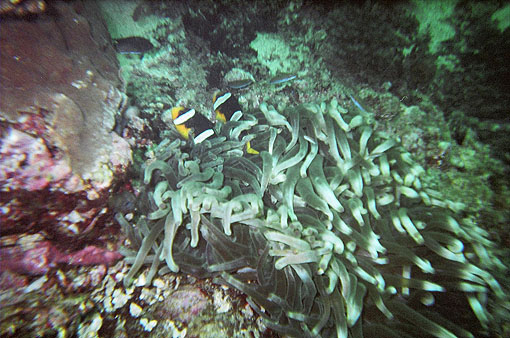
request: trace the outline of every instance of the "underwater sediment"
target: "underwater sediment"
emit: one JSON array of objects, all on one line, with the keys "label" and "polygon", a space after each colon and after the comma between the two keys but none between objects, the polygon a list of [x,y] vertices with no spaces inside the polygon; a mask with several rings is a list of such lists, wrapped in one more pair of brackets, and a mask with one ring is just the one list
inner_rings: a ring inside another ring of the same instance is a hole
[{"label": "underwater sediment", "polygon": [[[420,179],[423,169],[398,142],[388,135],[374,130],[370,113],[348,111],[334,99],[327,103],[299,105],[281,112],[263,103],[254,115],[245,114],[242,119],[229,121],[219,128],[218,136],[192,146],[178,138],[165,140],[155,150],[156,159],[144,167],[143,180],[145,191],[140,198],[140,209],[133,226],[119,213],[116,217],[131,242],[132,249],[125,249],[126,261],[132,265],[123,283],[128,287],[143,265],[150,264],[147,283],[157,274],[181,271],[199,277],[214,277],[216,282],[229,284],[247,295],[247,301],[262,318],[266,326],[280,333],[295,337],[400,336],[472,337],[487,333],[507,316],[508,297],[490,272],[505,268],[493,252],[494,246],[485,230],[460,217],[462,206],[442,198],[439,192],[422,187]],[[260,155],[243,154],[243,148],[248,141]]]}]

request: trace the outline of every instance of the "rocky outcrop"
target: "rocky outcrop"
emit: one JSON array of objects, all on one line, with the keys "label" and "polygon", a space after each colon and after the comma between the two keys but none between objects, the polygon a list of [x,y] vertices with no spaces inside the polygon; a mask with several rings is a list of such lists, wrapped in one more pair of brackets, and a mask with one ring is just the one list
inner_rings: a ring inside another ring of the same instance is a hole
[{"label": "rocky outcrop", "polygon": [[[94,245],[105,247],[107,243],[95,240],[104,230],[104,221],[108,214],[105,202],[115,178],[121,177],[131,160],[131,150],[129,144],[113,131],[115,116],[123,110],[126,102],[114,52],[108,33],[93,2],[51,2],[51,8],[36,18],[25,20],[9,17],[2,21],[0,39],[1,49],[0,72],[1,79],[0,94],[0,215],[2,246],[15,246],[11,261],[9,254],[3,255],[1,268],[30,273],[22,261],[17,268],[14,261],[32,256],[29,251],[41,245],[56,259],[47,259],[49,267],[62,262],[74,262],[78,264],[98,264],[97,256],[89,262],[83,250],[94,238]],[[27,245],[31,237],[26,233],[38,233],[37,240]],[[16,244],[24,238],[28,240],[22,245]],[[42,267],[39,271],[43,273],[49,269]],[[78,255],[76,260],[72,256],[74,251]],[[106,253],[100,253],[110,257],[119,258]],[[95,251],[89,247],[87,252]]]}]

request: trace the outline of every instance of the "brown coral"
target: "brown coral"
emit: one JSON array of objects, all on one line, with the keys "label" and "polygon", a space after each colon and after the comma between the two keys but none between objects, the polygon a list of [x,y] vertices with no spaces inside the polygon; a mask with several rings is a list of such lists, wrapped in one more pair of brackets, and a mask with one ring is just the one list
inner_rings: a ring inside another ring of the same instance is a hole
[{"label": "brown coral", "polygon": [[[94,3],[77,1],[70,3],[57,1],[51,3],[53,15],[46,15],[30,20],[7,19],[2,22],[0,74],[2,84],[0,89],[0,181],[1,235],[12,234],[21,235],[27,231],[40,233],[44,238],[58,243],[66,253],[81,249],[88,239],[99,231],[107,218],[106,200],[115,177],[120,177],[131,161],[131,150],[128,143],[112,131],[116,115],[123,107],[126,96],[119,90],[121,86],[113,47],[108,44],[109,36]],[[13,5],[28,5],[28,1],[13,3]],[[71,237],[75,240],[67,242],[60,239]]]}]

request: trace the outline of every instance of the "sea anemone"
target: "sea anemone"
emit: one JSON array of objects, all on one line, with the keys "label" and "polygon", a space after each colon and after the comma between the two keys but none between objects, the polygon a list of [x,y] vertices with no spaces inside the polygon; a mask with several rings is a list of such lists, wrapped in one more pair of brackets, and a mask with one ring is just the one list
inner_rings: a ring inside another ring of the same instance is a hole
[{"label": "sea anemone", "polygon": [[[493,253],[493,246],[486,231],[472,223],[458,220],[459,205],[442,198],[439,192],[422,187],[420,180],[423,170],[396,140],[374,129],[370,114],[365,111],[349,112],[334,100],[328,103],[299,105],[282,113],[263,103],[253,117],[246,114],[241,120],[227,122],[218,131],[218,136],[191,147],[179,139],[163,141],[155,151],[157,159],[145,167],[143,179],[146,189],[140,204],[142,213],[132,227],[120,213],[116,216],[136,251],[125,249],[126,259],[132,265],[124,283],[130,286],[135,275],[144,264],[152,264],[147,277],[148,284],[156,273],[183,271],[201,277],[214,277],[217,282],[227,283],[245,293],[249,303],[260,315],[267,326],[281,333],[298,337],[428,336],[449,337],[487,334],[501,317],[508,316],[508,298],[490,271],[501,268],[502,264]],[[243,148],[248,141],[261,155],[243,155]],[[492,313],[487,309],[492,306],[498,309]]]}]

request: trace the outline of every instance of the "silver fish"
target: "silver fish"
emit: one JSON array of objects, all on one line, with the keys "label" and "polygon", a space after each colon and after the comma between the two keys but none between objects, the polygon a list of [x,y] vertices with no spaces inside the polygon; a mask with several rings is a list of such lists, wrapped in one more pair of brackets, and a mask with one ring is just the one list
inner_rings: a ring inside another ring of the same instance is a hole
[{"label": "silver fish", "polygon": [[287,73],[281,73],[279,74],[278,74],[269,80],[269,83],[272,84],[279,84],[290,81],[296,78],[297,76],[293,74]]},{"label": "silver fish", "polygon": [[243,80],[238,80],[229,82],[228,81],[227,86],[233,89],[241,89],[249,87],[250,85],[254,83],[251,79],[241,79]]}]

